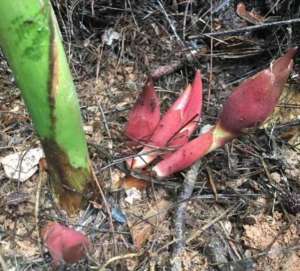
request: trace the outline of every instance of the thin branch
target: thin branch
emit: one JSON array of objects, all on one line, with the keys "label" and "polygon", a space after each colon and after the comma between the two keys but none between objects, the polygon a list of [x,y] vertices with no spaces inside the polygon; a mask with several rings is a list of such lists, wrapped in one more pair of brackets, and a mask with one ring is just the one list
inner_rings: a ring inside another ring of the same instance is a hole
[{"label": "thin branch", "polygon": [[128,253],[130,254],[121,255],[110,258],[109,260],[98,269],[98,271],[103,271],[107,270],[107,266],[116,261],[120,261],[119,260],[131,258],[137,257],[140,255],[137,253]]},{"label": "thin branch", "polygon": [[94,171],[93,167],[91,170],[91,171],[94,182],[95,182],[98,189],[100,193],[100,195],[102,199],[108,216],[108,220],[112,234],[113,238],[113,242],[115,251],[117,251],[117,247],[115,235],[115,229],[113,223],[112,215],[110,206],[106,199],[104,192]]},{"label": "thin branch", "polygon": [[189,39],[203,38],[203,36],[212,37],[222,36],[239,34],[244,32],[256,30],[265,28],[270,27],[283,25],[296,23],[300,23],[300,18],[296,18],[294,19],[286,20],[260,24],[258,25],[249,26],[238,29],[235,29],[218,32],[202,33],[204,34],[190,36]]},{"label": "thin branch", "polygon": [[43,254],[42,240],[41,236],[40,227],[39,213],[40,207],[40,200],[42,188],[45,183],[47,179],[47,174],[45,170],[43,169],[42,168],[40,174],[39,172],[38,181],[36,194],[35,203],[35,212],[34,210],[35,218],[35,225],[37,232],[38,236],[37,239],[38,245],[41,255]]},{"label": "thin branch", "polygon": [[176,239],[177,241],[173,252],[172,267],[172,271],[178,271],[182,270],[182,266],[180,254],[183,252],[185,244],[184,236],[185,228],[185,213],[188,201],[191,196],[194,189],[195,184],[201,163],[199,160],[197,163],[193,165],[189,171],[188,171],[184,181],[184,188],[180,195],[179,200],[181,202],[178,206],[176,213],[175,226]]},{"label": "thin branch", "polygon": [[206,230],[212,226],[214,224],[225,217],[228,214],[235,209],[239,207],[239,203],[229,208],[222,213],[218,216],[213,219],[208,223],[203,226],[202,228],[191,233],[186,242],[189,243],[198,237]]},{"label": "thin branch", "polygon": [[0,266],[1,266],[3,271],[5,271],[9,270],[7,265],[1,253],[1,250],[0,253]]},{"label": "thin branch", "polygon": [[172,22],[163,5],[160,0],[157,1],[162,11],[162,12],[165,16],[171,28],[173,33],[175,36],[177,40],[181,45],[182,46],[184,47],[184,43],[181,39],[177,33],[176,28]]}]

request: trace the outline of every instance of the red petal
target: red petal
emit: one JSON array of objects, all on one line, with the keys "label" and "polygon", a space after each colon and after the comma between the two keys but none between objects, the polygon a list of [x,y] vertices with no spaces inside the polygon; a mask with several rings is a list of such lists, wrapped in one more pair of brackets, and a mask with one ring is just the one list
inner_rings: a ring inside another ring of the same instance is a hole
[{"label": "red petal", "polygon": [[[159,154],[155,150],[165,146],[170,138],[178,131],[180,124],[183,125],[182,109],[187,105],[188,101],[191,91],[191,87],[192,86],[188,85],[184,92],[180,96],[171,107],[163,116],[150,140],[151,141],[146,145],[150,146],[145,146],[138,156],[132,159],[128,159],[127,162],[128,167],[134,169],[139,168],[143,168],[153,161]],[[179,124],[177,125],[169,125],[173,123]]]},{"label": "red petal", "polygon": [[296,48],[292,48],[283,56],[271,63],[270,68],[264,70],[252,77],[248,79],[235,89],[223,107],[223,111],[220,116],[220,123],[225,129],[234,133],[239,134],[243,129],[255,126],[265,120],[273,110],[276,105],[284,86],[293,67],[293,61],[292,59],[296,53],[297,49]]},{"label": "red petal", "polygon": [[156,94],[154,88],[153,82],[151,78],[149,78],[146,84],[142,93],[141,93],[132,110],[129,114],[128,122],[125,129],[125,134],[131,139],[135,141],[144,141],[148,140],[153,133],[159,122],[160,118],[160,106],[159,99]]},{"label": "red petal", "polygon": [[203,156],[221,146],[222,146],[235,137],[233,134],[223,129],[220,125],[215,125],[217,126],[211,128],[206,132],[205,132],[198,137],[191,141],[186,144],[170,155],[159,163],[152,169],[158,178],[163,178],[169,176],[174,173],[182,170],[190,166],[203,157]]},{"label": "red petal", "polygon": [[42,238],[52,257],[54,265],[59,265],[63,262],[70,263],[74,263],[78,261],[86,255],[86,252],[90,246],[90,243],[86,236],[79,232],[55,222],[50,222],[42,229]]},{"label": "red petal", "polygon": [[153,168],[153,172],[155,173],[158,178],[163,178],[169,176],[174,173],[182,170],[190,166],[206,154],[209,150],[213,143],[213,134],[211,130],[210,131],[201,135],[197,138],[191,141],[176,151],[167,158],[163,160],[159,163]]},{"label": "red petal", "polygon": [[[161,148],[166,146],[169,140],[183,127],[192,120],[199,117],[201,113],[202,105],[202,82],[201,75],[199,71],[197,71],[193,83],[192,88],[189,84],[184,92],[175,102],[162,118],[153,134],[150,139],[147,147],[142,150],[139,156],[132,160],[128,161],[128,165],[133,168],[143,168],[157,157],[159,153],[152,150]],[[152,151],[152,153],[147,153]]]},{"label": "red petal", "polygon": [[196,119],[191,122],[191,123],[188,124],[183,128],[168,142],[167,147],[168,148],[172,149],[171,150],[161,156],[164,158],[164,159],[170,156],[174,150],[175,150],[181,147],[186,144],[189,140],[190,137],[198,126],[198,122]]},{"label": "red petal", "polygon": [[154,133],[150,139],[149,144],[158,147],[162,147],[166,145],[169,140],[175,133],[179,131],[182,126],[185,125],[184,110],[188,103],[191,92],[191,87],[189,84],[186,89],[182,95],[181,95],[164,115],[159,123],[159,124]]}]

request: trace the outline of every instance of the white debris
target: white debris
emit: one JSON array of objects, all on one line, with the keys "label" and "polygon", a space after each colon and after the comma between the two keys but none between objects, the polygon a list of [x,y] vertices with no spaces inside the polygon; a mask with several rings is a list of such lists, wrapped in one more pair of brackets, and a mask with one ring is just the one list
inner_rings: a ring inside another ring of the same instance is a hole
[{"label": "white debris", "polygon": [[106,29],[102,36],[102,42],[107,45],[110,46],[111,46],[114,40],[119,40],[120,38],[120,33],[117,32],[112,29],[114,28],[110,28]]},{"label": "white debris", "polygon": [[140,191],[137,188],[133,187],[134,188],[127,189],[125,190],[127,197],[126,196],[125,201],[129,203],[131,206],[135,200],[141,200],[142,196]]},{"label": "white debris", "polygon": [[91,125],[84,125],[83,128],[85,133],[89,135],[92,135],[93,133],[93,126]]},{"label": "white debris", "polygon": [[3,165],[4,171],[7,177],[13,179],[23,182],[28,179],[37,171],[38,167],[39,160],[44,157],[43,149],[39,148],[34,148],[27,151],[18,152],[11,154],[7,155],[7,156],[0,159],[0,161]]},{"label": "white debris", "polygon": [[214,125],[207,124],[203,126],[200,131],[200,134],[203,134],[209,131],[213,126]]}]

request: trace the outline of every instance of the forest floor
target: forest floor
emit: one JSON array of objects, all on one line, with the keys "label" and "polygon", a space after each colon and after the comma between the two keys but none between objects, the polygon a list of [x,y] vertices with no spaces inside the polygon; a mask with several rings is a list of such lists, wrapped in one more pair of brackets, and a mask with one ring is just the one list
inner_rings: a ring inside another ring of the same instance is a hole
[{"label": "forest floor", "polygon": [[[290,23],[286,21],[300,18],[300,1],[242,1],[246,6],[246,13],[238,15],[236,1],[184,1],[180,0],[166,1],[108,1],[66,1],[52,0],[53,5],[60,25],[67,54],[77,88],[90,155],[96,175],[104,185],[106,205],[100,195],[75,217],[70,218],[55,204],[50,192],[47,177],[39,165],[33,176],[23,181],[8,177],[0,164],[0,269],[7,270],[51,270],[51,258],[41,241],[39,230],[44,221],[58,221],[84,232],[92,241],[93,249],[85,260],[71,266],[66,265],[62,270],[215,270],[300,271],[300,265],[300,76],[299,53],[296,57],[294,70],[284,90],[279,104],[269,119],[260,127],[249,131],[203,158],[197,167],[179,173],[164,181],[150,183],[129,176],[123,165],[125,158],[138,152],[123,134],[129,111],[143,87],[148,75],[162,71],[155,82],[155,88],[160,98],[163,113],[192,79],[196,69],[201,69],[204,85],[204,98],[202,118],[195,137],[203,126],[214,124],[226,98],[240,82],[268,66],[272,60],[293,46],[300,45],[300,22]],[[29,115],[4,57],[0,55],[0,160],[14,153],[27,152],[40,146]],[[195,180],[192,195],[187,199],[182,200],[182,192],[191,175]],[[177,211],[181,208],[183,217]]]}]

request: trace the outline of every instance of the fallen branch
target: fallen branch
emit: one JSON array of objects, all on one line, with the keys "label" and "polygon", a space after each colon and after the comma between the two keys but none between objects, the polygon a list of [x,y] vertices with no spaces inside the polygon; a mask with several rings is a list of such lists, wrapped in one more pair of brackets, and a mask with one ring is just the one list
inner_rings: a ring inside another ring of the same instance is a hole
[{"label": "fallen branch", "polygon": [[278,26],[287,24],[300,23],[300,18],[296,18],[294,19],[286,20],[267,23],[256,25],[244,27],[239,29],[235,29],[218,32],[202,33],[204,34],[190,36],[189,38],[190,40],[192,39],[203,38],[204,36],[211,37],[223,36],[230,35],[234,35],[245,32],[252,31],[269,27]]},{"label": "fallen branch", "polygon": [[172,271],[178,271],[182,270],[182,264],[180,255],[183,251],[185,246],[184,231],[185,233],[185,213],[188,201],[191,196],[194,189],[195,184],[201,163],[199,160],[198,162],[193,165],[189,171],[188,171],[184,180],[184,186],[179,198],[180,203],[178,207],[176,212],[175,225],[176,243],[174,247],[173,255],[172,260]]}]

